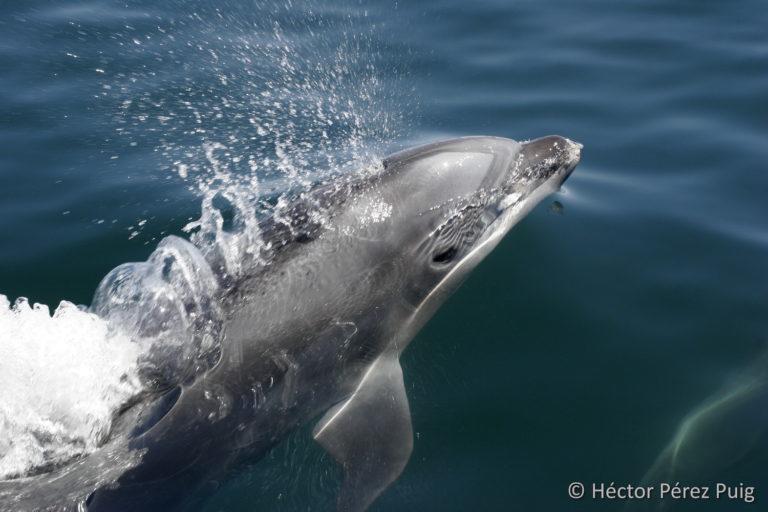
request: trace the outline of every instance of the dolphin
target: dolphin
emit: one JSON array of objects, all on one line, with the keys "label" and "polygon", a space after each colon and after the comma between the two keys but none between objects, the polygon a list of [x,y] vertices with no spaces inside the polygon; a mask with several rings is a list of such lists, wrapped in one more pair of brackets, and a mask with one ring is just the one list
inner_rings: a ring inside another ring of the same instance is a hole
[{"label": "dolphin", "polygon": [[[12,488],[0,483],[0,504],[13,502],[18,510],[52,507],[56,510],[65,489],[75,510],[101,511],[189,509],[189,495],[243,462],[257,460],[291,431],[318,417],[312,436],[345,470],[337,501],[339,511],[363,511],[401,474],[411,455],[414,436],[399,357],[426,322],[518,221],[566,180],[580,160],[581,145],[561,136],[549,136],[525,142],[496,137],[467,137],[431,143],[386,157],[378,171],[317,187],[297,198],[280,217],[261,220],[258,230],[270,252],[259,263],[233,276],[223,277],[215,255],[208,258],[212,271],[189,282],[205,281],[213,272],[223,285],[207,303],[190,306],[219,319],[211,332],[222,342],[180,377],[158,379],[164,384],[120,412],[105,447],[52,477],[33,477]],[[171,236],[160,244],[191,255],[195,250],[190,243]],[[98,295],[92,310],[109,317],[109,309]],[[131,459],[130,463],[104,477],[116,460]],[[19,499],[25,485],[35,488]]]},{"label": "dolphin", "polygon": [[[675,433],[642,479],[641,485],[658,487],[662,483],[684,482],[688,485],[711,485],[714,494],[716,482],[737,482],[744,479],[742,473],[752,465],[764,466],[768,444],[768,353],[763,353],[753,364],[732,376],[724,386],[688,413],[679,424]],[[628,502],[625,511],[651,510],[675,510],[678,501],[668,496],[664,499],[651,502],[636,500]],[[751,494],[756,488],[747,486]],[[740,483],[743,492],[743,486],[754,482]]]}]

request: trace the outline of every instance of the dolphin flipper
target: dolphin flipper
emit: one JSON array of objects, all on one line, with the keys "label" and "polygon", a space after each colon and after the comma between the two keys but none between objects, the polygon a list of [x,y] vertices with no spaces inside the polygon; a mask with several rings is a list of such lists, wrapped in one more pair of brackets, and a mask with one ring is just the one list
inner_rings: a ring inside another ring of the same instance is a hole
[{"label": "dolphin flipper", "polygon": [[365,510],[383,490],[399,476],[407,463],[413,448],[413,437],[409,407],[403,381],[402,369],[397,358],[390,355],[382,355],[371,364],[353,394],[345,401],[331,408],[316,426],[313,433],[314,439],[344,467],[345,477],[338,499],[338,509],[345,512]]}]

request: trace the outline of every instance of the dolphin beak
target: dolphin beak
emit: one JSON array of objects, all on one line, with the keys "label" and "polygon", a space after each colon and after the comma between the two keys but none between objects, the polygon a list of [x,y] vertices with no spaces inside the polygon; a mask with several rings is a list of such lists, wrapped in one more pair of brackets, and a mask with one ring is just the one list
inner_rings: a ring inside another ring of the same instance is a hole
[{"label": "dolphin beak", "polygon": [[566,171],[563,178],[563,183],[570,176],[580,161],[581,157],[581,151],[584,146],[580,143],[576,142],[566,138],[565,140],[568,144],[567,151],[568,153],[566,157],[567,163]]}]

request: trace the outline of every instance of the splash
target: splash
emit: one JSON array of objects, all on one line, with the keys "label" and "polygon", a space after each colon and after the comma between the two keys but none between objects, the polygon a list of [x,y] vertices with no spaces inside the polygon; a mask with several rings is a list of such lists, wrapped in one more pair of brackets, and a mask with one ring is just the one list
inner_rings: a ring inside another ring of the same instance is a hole
[{"label": "splash", "polygon": [[[133,30],[117,36],[128,54],[150,55],[163,66],[145,67],[115,74],[105,95],[118,106],[114,120],[118,134],[131,145],[152,145],[163,160],[169,175],[186,183],[189,190],[203,198],[201,220],[191,227],[206,233],[194,243],[213,238],[227,226],[214,211],[224,204],[222,215],[234,213],[243,224],[274,213],[280,196],[298,195],[316,183],[335,179],[372,163],[381,155],[382,146],[403,134],[406,100],[396,94],[403,89],[392,82],[401,72],[388,68],[387,81],[382,78],[374,26],[365,19],[368,13],[352,8],[347,16],[339,18],[332,9],[325,13],[321,4],[308,3],[299,10],[289,2],[284,5],[270,3],[253,5],[253,11],[236,11],[205,6],[160,26],[136,44]],[[255,252],[254,240],[244,241],[246,251]],[[364,26],[368,32],[362,34],[357,24]],[[131,235],[142,230],[132,226]]]},{"label": "splash", "polygon": [[[402,131],[401,116],[378,69],[374,38],[353,30],[364,11],[340,19],[308,5],[301,14],[288,2],[285,6],[264,5],[252,12],[226,12],[210,5],[196,11],[182,4],[173,16],[139,28],[132,24],[108,36],[119,45],[120,59],[105,57],[97,72],[102,84],[101,98],[116,105],[115,129],[128,148],[151,147],[160,158],[164,177],[179,181],[200,200],[200,216],[190,218],[183,231],[189,237],[166,236],[146,261],[119,265],[103,279],[88,310],[63,302],[51,316],[46,306],[21,301],[12,306],[0,295],[0,480],[41,473],[98,450],[112,434],[113,423],[120,411],[142,397],[192,379],[213,366],[222,352],[222,295],[240,275],[268,266],[276,235],[295,233],[295,204],[314,186],[376,166],[382,146]],[[301,217],[322,225],[324,212],[310,204]],[[138,237],[149,222],[143,217],[128,227],[128,238]],[[369,212],[373,223],[390,214],[388,204]],[[264,223],[281,226],[265,238]]]},{"label": "splash", "polygon": [[221,312],[217,301],[218,281],[200,252],[190,243],[173,235],[163,239],[146,262],[128,263],[116,267],[102,281],[95,293],[91,310],[126,336],[139,347],[139,370],[145,387],[156,389],[172,386],[211,367],[218,359],[220,348]]},{"label": "splash", "polygon": [[137,362],[139,347],[111,330],[104,320],[68,302],[62,302],[51,316],[48,306],[37,304],[31,305],[24,299],[19,299],[12,307],[5,296],[0,295],[0,388],[2,392],[0,403],[0,480],[53,468],[93,450],[109,435],[113,412],[140,391]]}]

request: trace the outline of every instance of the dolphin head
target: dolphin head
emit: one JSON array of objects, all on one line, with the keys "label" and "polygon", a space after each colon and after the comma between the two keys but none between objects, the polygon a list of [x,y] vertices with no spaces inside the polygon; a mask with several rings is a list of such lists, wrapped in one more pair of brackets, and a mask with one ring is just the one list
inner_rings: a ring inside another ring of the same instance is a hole
[{"label": "dolphin head", "polygon": [[568,178],[580,160],[582,145],[563,137],[554,135],[540,138],[522,143],[514,164],[508,171],[509,183],[514,187],[516,183],[524,183],[535,188],[552,178],[557,187]]},{"label": "dolphin head", "polygon": [[509,230],[546,196],[559,189],[580,160],[581,145],[561,136],[548,136],[522,143],[503,138],[489,137],[462,138],[420,147],[394,155],[385,161],[385,182],[389,182],[388,195],[393,202],[397,202],[400,215],[393,222],[399,225],[391,233],[389,243],[405,254],[409,266],[405,298],[420,313],[418,317],[426,319],[496,245]]}]

